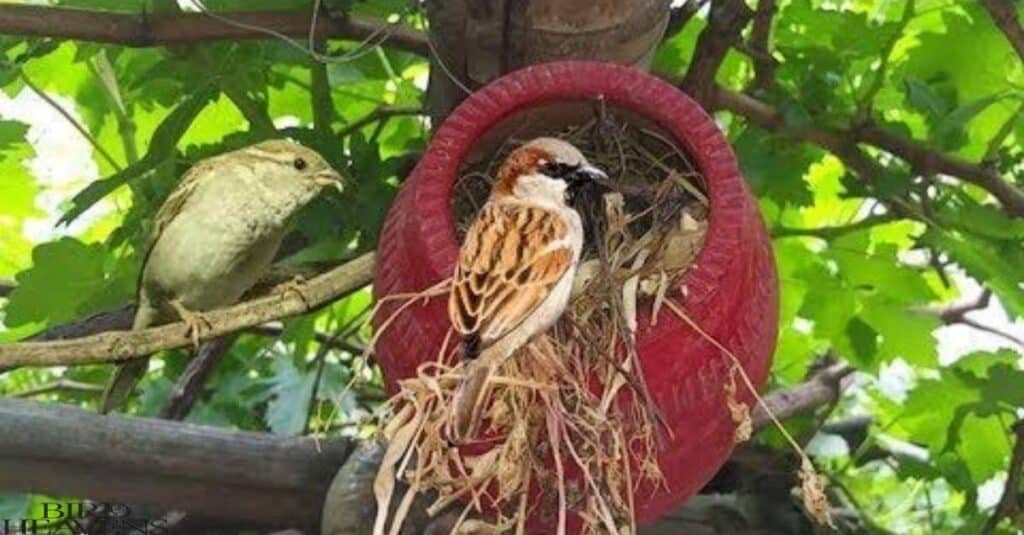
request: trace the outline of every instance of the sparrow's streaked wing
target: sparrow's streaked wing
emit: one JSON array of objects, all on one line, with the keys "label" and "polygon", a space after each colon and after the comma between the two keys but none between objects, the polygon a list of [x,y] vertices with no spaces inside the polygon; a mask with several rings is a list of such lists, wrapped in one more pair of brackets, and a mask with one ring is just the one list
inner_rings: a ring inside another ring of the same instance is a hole
[{"label": "sparrow's streaked wing", "polygon": [[564,218],[551,211],[534,206],[489,203],[471,227],[464,241],[454,279],[449,305],[449,313],[456,330],[464,339],[478,337],[480,349],[484,349],[514,329],[537,308],[572,265],[574,253],[567,239],[568,227]]}]

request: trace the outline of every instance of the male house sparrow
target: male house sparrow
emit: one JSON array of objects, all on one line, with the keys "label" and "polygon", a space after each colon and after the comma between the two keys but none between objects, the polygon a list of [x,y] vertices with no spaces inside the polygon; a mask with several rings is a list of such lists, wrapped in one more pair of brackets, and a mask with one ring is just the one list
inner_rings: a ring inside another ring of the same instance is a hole
[{"label": "male house sparrow", "polygon": [[[205,321],[199,312],[232,304],[254,285],[270,265],[279,247],[291,217],[326,187],[342,187],[342,178],[317,152],[291,141],[278,139],[267,141],[198,162],[185,175],[156,214],[153,234],[140,274],[133,331],[177,319],[187,322],[196,345]],[[147,368],[149,358],[139,358],[120,364],[101,401],[101,412],[107,412],[123,403]]]},{"label": "male house sparrow", "polygon": [[489,199],[469,229],[461,249],[453,280],[449,303],[449,316],[462,341],[463,358],[472,361],[466,365],[466,375],[455,394],[452,411],[451,440],[461,442],[473,433],[488,378],[499,365],[533,337],[551,327],[562,314],[568,303],[584,240],[583,221],[571,203],[584,187],[596,179],[606,178],[605,173],[590,165],[575,146],[554,138],[537,138],[514,150],[500,167]]}]

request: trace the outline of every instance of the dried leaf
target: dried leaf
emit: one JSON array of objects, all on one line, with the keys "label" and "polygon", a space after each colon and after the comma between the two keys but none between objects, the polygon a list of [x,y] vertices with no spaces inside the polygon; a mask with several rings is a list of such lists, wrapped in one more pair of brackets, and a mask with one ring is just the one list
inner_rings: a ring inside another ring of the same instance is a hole
[{"label": "dried leaf", "polygon": [[737,400],[736,381],[737,365],[734,364],[730,367],[728,381],[724,384],[725,398],[726,404],[733,422],[736,425],[733,438],[734,444],[739,444],[745,442],[750,439],[753,430],[750,409],[748,405]]},{"label": "dried leaf", "polygon": [[830,513],[830,505],[826,496],[824,478],[818,475],[808,457],[803,455],[801,467],[798,473],[801,485],[799,491],[804,507],[810,516],[821,525],[836,529]]}]

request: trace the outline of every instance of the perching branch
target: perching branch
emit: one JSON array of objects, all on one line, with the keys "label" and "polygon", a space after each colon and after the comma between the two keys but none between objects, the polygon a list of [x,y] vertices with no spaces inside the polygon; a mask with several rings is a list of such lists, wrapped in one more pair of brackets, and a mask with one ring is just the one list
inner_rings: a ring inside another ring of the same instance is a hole
[{"label": "perching branch", "polygon": [[[0,8],[0,34],[33,37],[46,37],[78,40],[137,47],[180,45],[223,40],[266,39],[270,38],[264,29],[291,36],[304,36],[309,33],[312,17],[308,11],[261,11],[217,12],[218,19],[202,13],[133,14],[14,4],[2,4]],[[331,14],[318,15],[316,33],[324,37],[362,41],[373,36],[379,36],[392,47],[423,56],[428,56],[428,45],[422,32],[405,26],[367,18]],[[228,24],[219,19],[229,20],[236,24]]]},{"label": "perching branch", "polygon": [[[46,366],[75,365],[123,361],[135,357],[150,355],[161,350],[187,346],[192,343],[185,323],[180,322],[138,331],[106,332],[82,338],[45,342],[29,342],[0,345],[0,367],[21,366]],[[374,272],[376,259],[375,254],[368,253],[311,280],[302,285],[302,296],[292,290],[248,301],[228,308],[211,311],[204,315],[212,327],[201,334],[203,339],[215,338],[281,318],[307,312],[312,309],[335,300],[370,283]]]},{"label": "perching branch", "polygon": [[1016,51],[1019,57],[1024,61],[1024,30],[1017,16],[1017,8],[1013,0],[982,0],[982,4],[989,13],[995,24],[1002,32]]},{"label": "perching branch", "polygon": [[756,126],[796,140],[815,144],[846,159],[862,153],[856,146],[861,143],[872,145],[905,160],[920,174],[939,173],[951,176],[980,187],[998,199],[1008,214],[1024,218],[1024,193],[996,172],[982,165],[972,163],[955,156],[947,155],[927,147],[924,143],[906,138],[870,123],[847,129],[838,129],[816,126],[792,128],[787,125],[782,114],[771,105],[748,95],[718,87],[714,90],[716,107],[723,108],[742,116]]}]

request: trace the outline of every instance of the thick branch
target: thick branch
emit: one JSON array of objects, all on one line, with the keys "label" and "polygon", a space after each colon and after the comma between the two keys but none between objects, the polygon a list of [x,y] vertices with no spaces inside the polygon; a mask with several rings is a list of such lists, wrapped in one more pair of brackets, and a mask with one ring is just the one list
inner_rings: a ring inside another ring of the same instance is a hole
[{"label": "thick branch", "polygon": [[982,0],[982,4],[989,13],[995,24],[1005,35],[1022,60],[1024,60],[1024,31],[1018,18],[1016,9],[1015,2],[1011,0]]},{"label": "thick branch", "polygon": [[1008,214],[1024,218],[1024,193],[994,171],[979,164],[973,164],[957,157],[940,153],[917,141],[908,139],[870,124],[860,127],[843,130],[820,127],[791,128],[786,125],[783,115],[771,105],[745,94],[718,87],[715,93],[716,105],[746,118],[753,124],[763,129],[775,132],[793,139],[818,145],[842,157],[846,157],[856,153],[856,144],[861,143],[869,144],[906,160],[919,174],[939,173],[955,177],[984,189],[998,199]]},{"label": "thick branch", "polygon": [[150,505],[165,509],[175,509],[245,524],[302,528],[311,531],[318,527],[323,499],[331,479],[351,452],[352,444],[343,438],[317,442],[311,438],[287,438],[271,435],[226,430],[167,421],[97,414],[73,407],[0,398],[0,427],[8,431],[0,434],[0,489],[60,496],[78,496],[118,503]]},{"label": "thick branch", "polygon": [[776,10],[776,0],[760,0],[755,11],[749,43],[751,48],[757,53],[753,57],[755,76],[753,82],[753,87],[761,91],[767,91],[774,82],[776,63],[771,54],[771,36],[773,17]]},{"label": "thick branch", "polygon": [[[314,532],[320,527],[321,510],[325,511],[324,532],[339,535],[362,534],[374,515],[372,484],[383,450],[368,442],[353,455],[351,442],[341,438],[318,443],[312,438],[287,438],[165,421],[112,415],[104,416],[73,407],[0,398],[0,428],[18,431],[0,434],[0,490],[31,492],[151,506],[161,510],[176,509],[196,515],[249,526],[282,526]],[[416,507],[409,524],[422,527],[429,522]],[[643,533],[679,533],[666,525],[645,529]],[[695,524],[711,521],[700,515]]]},{"label": "thick branch", "polygon": [[[217,12],[217,19],[202,13],[136,14],[107,12],[4,3],[0,8],[0,34],[25,36],[62,38],[139,47],[191,44],[209,41],[273,38],[264,29],[291,36],[306,36],[310,31],[311,15],[308,11],[263,11]],[[376,20],[323,14],[317,18],[316,34],[329,38],[362,40],[379,35],[391,46],[422,56],[428,55],[428,45],[421,31]],[[228,24],[218,18],[230,20],[238,24]]]},{"label": "thick branch", "polygon": [[[75,365],[122,361],[134,357],[149,355],[161,350],[187,346],[192,343],[185,323],[180,322],[138,331],[107,332],[81,338],[48,342],[30,342],[0,345],[0,367],[17,366],[42,366]],[[203,339],[212,339],[278,319],[307,312],[313,308],[337,299],[368,284],[372,279],[375,267],[375,254],[369,253],[349,262],[311,280],[302,286],[302,296],[293,290],[252,300],[224,309],[209,312],[204,315],[212,327],[203,333]]]}]

